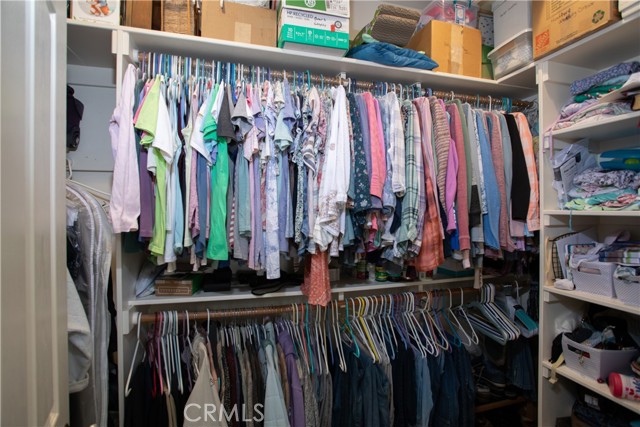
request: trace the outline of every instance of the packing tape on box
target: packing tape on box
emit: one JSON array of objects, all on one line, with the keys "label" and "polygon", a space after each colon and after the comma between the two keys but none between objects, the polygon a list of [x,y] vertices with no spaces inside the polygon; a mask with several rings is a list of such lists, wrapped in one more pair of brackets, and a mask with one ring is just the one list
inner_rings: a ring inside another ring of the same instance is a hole
[{"label": "packing tape on box", "polygon": [[457,74],[462,74],[462,66],[464,53],[463,38],[463,32],[460,26],[456,25],[451,25],[451,42],[450,73]]}]

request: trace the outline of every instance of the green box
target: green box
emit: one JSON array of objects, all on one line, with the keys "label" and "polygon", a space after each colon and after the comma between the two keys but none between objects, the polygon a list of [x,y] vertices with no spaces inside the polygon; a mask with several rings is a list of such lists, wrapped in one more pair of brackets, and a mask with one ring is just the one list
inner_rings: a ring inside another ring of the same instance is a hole
[{"label": "green box", "polygon": [[[285,48],[296,48],[292,45],[305,45],[340,50],[342,55],[349,47],[349,19],[336,16],[332,16],[313,12],[307,12],[294,9],[282,9],[278,17],[278,47]],[[331,51],[320,51],[316,50],[317,52],[332,53]]]},{"label": "green box", "polygon": [[313,12],[317,12],[325,14],[350,18],[350,0],[278,0],[277,9],[279,11],[284,8]]}]

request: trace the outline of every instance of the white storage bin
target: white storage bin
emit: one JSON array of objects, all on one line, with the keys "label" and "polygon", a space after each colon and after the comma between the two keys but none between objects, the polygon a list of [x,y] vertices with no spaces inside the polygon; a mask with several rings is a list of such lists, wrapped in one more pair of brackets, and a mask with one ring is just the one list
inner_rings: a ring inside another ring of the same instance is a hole
[{"label": "white storage bin", "polygon": [[608,376],[611,372],[622,371],[627,371],[630,363],[639,353],[638,349],[618,350],[603,350],[597,349],[580,344],[570,339],[563,335],[562,340],[563,353],[567,367],[568,367],[594,380],[606,380]]},{"label": "white storage bin", "polygon": [[[582,262],[577,269],[572,267],[573,282],[577,290],[611,298],[615,298],[616,296],[613,285],[613,275],[617,266],[615,263],[599,262]],[[591,273],[589,270],[595,270]]]},{"label": "white storage bin", "polygon": [[487,56],[491,61],[493,69],[494,78],[498,79],[532,62],[533,60],[532,35],[531,28],[520,32],[511,40],[499,45],[489,52]]},{"label": "white storage bin", "polygon": [[531,1],[505,0],[499,0],[492,3],[494,30],[494,46],[498,46],[512,39],[523,30],[528,29],[532,29],[531,8]]},{"label": "white storage bin", "polygon": [[626,281],[618,279],[614,277],[613,282],[614,291],[617,298],[623,303],[635,306],[640,306],[640,283],[636,282]]}]

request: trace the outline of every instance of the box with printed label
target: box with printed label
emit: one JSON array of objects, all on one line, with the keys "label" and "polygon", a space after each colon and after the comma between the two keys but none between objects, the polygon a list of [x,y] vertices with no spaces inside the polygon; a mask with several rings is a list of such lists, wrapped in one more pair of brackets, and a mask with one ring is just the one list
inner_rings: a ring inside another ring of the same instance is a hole
[{"label": "box with printed label", "polygon": [[428,24],[414,35],[406,47],[417,51],[421,51],[440,65],[434,71],[463,75],[480,78],[482,74],[482,55],[481,32],[474,28],[436,20],[431,20]]},{"label": "box with printed label", "polygon": [[312,12],[308,12],[292,9],[282,9],[279,14],[278,29],[278,46],[282,48],[300,48],[304,45],[330,49],[322,53],[330,53],[334,50],[339,50],[341,54],[349,48],[349,19]]},{"label": "box with printed label", "polygon": [[568,1],[549,0],[532,2],[532,15],[533,37],[534,59],[538,59],[618,20],[619,16],[617,5],[617,1],[612,0],[602,1],[588,1],[580,0]]},{"label": "box with printed label", "polygon": [[350,16],[350,0],[278,0],[277,9],[280,10],[285,8],[326,14],[335,16],[339,16],[349,18]]}]

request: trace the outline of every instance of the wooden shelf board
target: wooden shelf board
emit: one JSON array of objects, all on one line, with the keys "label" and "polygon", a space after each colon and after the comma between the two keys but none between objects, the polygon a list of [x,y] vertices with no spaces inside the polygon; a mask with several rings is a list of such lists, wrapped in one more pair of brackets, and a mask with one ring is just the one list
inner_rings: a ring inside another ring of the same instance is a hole
[{"label": "wooden shelf board", "polygon": [[[151,296],[129,300],[129,306],[150,306],[184,304],[190,304],[246,300],[269,300],[277,298],[289,298],[302,297],[303,295],[299,287],[286,288],[280,291],[259,296],[253,295],[249,286],[234,286],[229,291],[221,292],[206,292],[200,291],[191,296],[173,297]],[[470,284],[474,281],[472,276],[462,278],[439,278],[421,281],[395,283],[391,282],[377,282],[372,280],[364,282],[340,282],[332,285],[332,294],[376,292],[386,292],[423,286],[428,288],[439,287],[458,287],[462,284]]]},{"label": "wooden shelf board", "polygon": [[588,211],[566,210],[544,210],[543,213],[544,215],[555,216],[586,216],[609,217],[623,217],[640,218],[640,210],[605,211],[598,211],[592,210]]},{"label": "wooden shelf board", "polygon": [[552,294],[583,301],[607,307],[626,312],[636,315],[640,315],[640,307],[625,304],[619,300],[576,290],[563,290],[548,285],[544,286],[543,290]]},{"label": "wooden shelf board", "polygon": [[575,142],[582,139],[587,138],[591,141],[610,140],[632,136],[636,136],[640,137],[640,111],[636,111],[630,113],[581,124],[580,123],[564,129],[557,130],[552,133],[553,137],[568,142]]},{"label": "wooden shelf board", "polygon": [[[598,383],[597,381],[587,377],[565,365],[561,365],[556,371],[559,375],[585,387],[598,394],[640,415],[640,402],[633,401],[626,399],[620,399],[613,396],[610,392],[608,385],[605,383]],[[543,361],[543,366],[550,370],[551,368],[551,363],[547,361]]]}]

